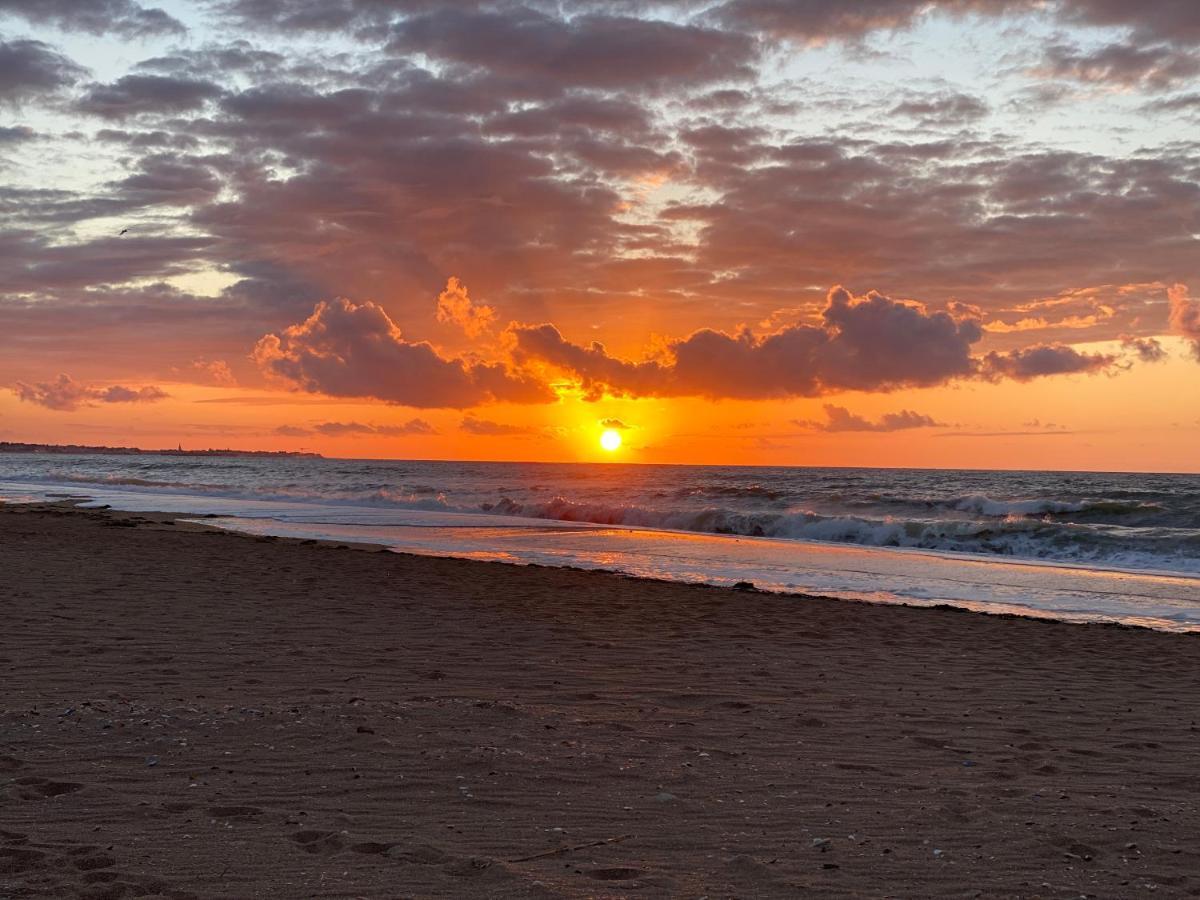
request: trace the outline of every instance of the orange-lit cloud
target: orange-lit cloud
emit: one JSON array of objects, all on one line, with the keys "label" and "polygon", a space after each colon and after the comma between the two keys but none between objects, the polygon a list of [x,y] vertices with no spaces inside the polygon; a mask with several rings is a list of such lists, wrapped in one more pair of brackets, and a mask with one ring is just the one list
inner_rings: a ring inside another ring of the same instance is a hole
[{"label": "orange-lit cloud", "polygon": [[57,379],[49,382],[26,383],[17,382],[13,390],[20,400],[58,411],[73,411],[82,406],[98,403],[147,403],[165,399],[169,395],[159,387],[149,386],[135,389],[119,385],[101,387],[82,384],[65,374],[60,374]]},{"label": "orange-lit cloud", "polygon": [[436,311],[437,321],[452,324],[460,328],[468,337],[477,338],[490,328],[495,317],[495,311],[489,306],[474,303],[469,296],[467,288],[454,276],[448,279],[445,289],[439,294]]},{"label": "orange-lit cloud", "polygon": [[309,392],[344,397],[365,397],[418,408],[464,408],[497,401],[524,403],[553,402],[557,395],[533,377],[511,372],[504,364],[468,362],[459,358],[444,358],[427,342],[407,342],[383,309],[370,301],[359,304],[343,299],[319,303],[304,322],[288,327],[280,335],[270,334],[260,339],[254,349],[254,359],[264,371]]},{"label": "orange-lit cloud", "polygon": [[567,341],[553,325],[511,326],[517,360],[538,360],[575,375],[591,400],[607,394],[638,396],[694,396],[752,398],[815,396],[840,390],[893,390],[901,387],[937,384],[973,374],[976,366],[969,349],[983,335],[977,321],[956,319],[945,312],[929,312],[919,305],[892,300],[874,292],[856,297],[840,286],[830,291],[820,325],[792,325],[766,335],[755,335],[746,328],[734,335],[705,328],[667,345],[668,359],[631,362],[615,358],[599,343],[583,346]]},{"label": "orange-lit cloud", "polygon": [[873,421],[851,413],[847,408],[825,403],[824,408],[828,421],[822,422],[799,420],[795,423],[804,427],[829,432],[890,432],[945,425],[928,415],[908,410],[884,414],[877,420]]},{"label": "orange-lit cloud", "polygon": [[1192,342],[1193,352],[1200,361],[1200,300],[1191,299],[1187,285],[1175,284],[1168,291],[1170,310],[1170,326],[1176,333]]}]

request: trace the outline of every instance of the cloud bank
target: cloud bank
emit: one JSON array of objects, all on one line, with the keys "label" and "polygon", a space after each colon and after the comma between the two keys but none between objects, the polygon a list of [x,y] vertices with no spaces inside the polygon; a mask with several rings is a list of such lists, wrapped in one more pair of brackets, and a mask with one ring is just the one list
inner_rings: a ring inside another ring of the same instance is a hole
[{"label": "cloud bank", "polygon": [[60,374],[57,379],[49,382],[26,383],[18,382],[12,389],[20,400],[58,411],[72,411],[84,406],[95,405],[99,403],[148,403],[166,399],[169,395],[158,387],[150,386],[135,389],[119,385],[99,387],[79,383],[66,374]]},{"label": "cloud bank", "polygon": [[852,413],[847,408],[825,403],[824,408],[827,418],[826,422],[796,421],[801,426],[827,432],[892,432],[920,428],[945,426],[928,415],[908,410],[884,414],[878,421],[872,421]]},{"label": "cloud bank", "polygon": [[428,342],[407,342],[382,307],[369,301],[359,304],[342,299],[319,303],[305,321],[259,339],[252,356],[263,371],[307,392],[339,397],[371,398],[417,408],[466,408],[492,402],[543,403],[557,399],[553,391],[535,379],[510,371],[504,364],[472,362],[459,358],[443,358]]}]

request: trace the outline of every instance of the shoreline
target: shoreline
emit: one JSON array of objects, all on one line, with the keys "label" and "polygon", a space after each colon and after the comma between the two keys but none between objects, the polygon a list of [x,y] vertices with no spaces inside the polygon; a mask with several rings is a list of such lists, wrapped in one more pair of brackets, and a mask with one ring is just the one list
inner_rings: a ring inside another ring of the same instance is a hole
[{"label": "shoreline", "polygon": [[915,606],[950,605],[988,614],[1012,614],[1077,623],[1112,622],[1173,632],[1200,632],[1200,573],[1178,569],[1097,563],[915,547],[897,547],[810,538],[759,537],[680,528],[630,525],[440,510],[376,508],[366,505],[150,492],[121,488],[97,488],[56,493],[5,483],[13,503],[44,500],[86,503],[146,515],[168,515],[177,519],[210,520],[219,527],[246,534],[373,544],[420,555],[597,570],[618,570],[633,577],[659,578],[680,583],[726,585],[748,582],[763,592]]},{"label": "shoreline", "polygon": [[1200,824],[1200,782],[1192,765],[1200,745],[1200,644],[1182,635],[1120,625],[1065,626],[1052,620],[731,590],[571,569],[511,566],[247,536],[145,514],[54,506],[0,506],[0,559],[6,571],[0,653],[6,684],[0,711],[0,896],[115,896],[148,892],[170,897],[311,896],[794,896],[1058,896],[1183,895],[1200,890],[1200,854],[1187,838]]},{"label": "shoreline", "polygon": [[[727,583],[691,578],[676,578],[600,566],[522,560],[479,558],[462,549],[423,550],[366,536],[344,535],[338,537],[320,536],[331,528],[370,528],[318,523],[297,524],[266,515],[253,517],[116,508],[107,505],[83,506],[97,500],[82,495],[51,500],[7,501],[10,506],[101,512],[117,520],[152,520],[181,527],[193,526],[257,540],[266,538],[293,543],[344,546],[423,557],[537,568],[553,568],[582,573],[594,572],[643,581],[723,590],[733,588],[756,594],[804,601],[815,600],[940,609],[1074,625],[1095,625],[1141,629],[1177,634],[1200,634],[1200,624],[1147,618],[1137,622],[1113,615],[995,604],[979,600],[920,599],[878,591],[865,592],[794,589],[726,579]],[[603,524],[547,519],[537,532],[570,534],[610,532],[670,536],[693,540],[730,540],[752,544],[762,542],[792,549],[805,546],[829,548],[850,553],[880,553],[949,562],[979,563],[986,566],[1025,567],[1032,572],[1073,571],[1084,575],[1097,574],[1173,580],[1193,578],[1190,574],[1163,570],[1143,570],[1115,567],[1098,569],[1081,563],[988,556],[910,547],[866,547],[855,544],[734,535],[722,535],[675,529]],[[459,526],[406,524],[388,527],[395,531],[490,530],[520,532],[520,525],[479,526],[473,523]],[[308,536],[288,535],[286,531],[312,531]],[[463,513],[463,518],[487,518]]]}]

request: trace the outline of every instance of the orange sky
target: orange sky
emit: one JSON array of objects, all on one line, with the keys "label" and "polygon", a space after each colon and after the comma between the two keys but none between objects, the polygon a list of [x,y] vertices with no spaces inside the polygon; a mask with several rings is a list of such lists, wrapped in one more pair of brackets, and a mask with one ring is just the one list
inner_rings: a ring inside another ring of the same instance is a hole
[{"label": "orange sky", "polygon": [[[210,15],[184,0],[129,4],[99,20],[88,2],[51,8],[18,2],[0,12],[0,47],[12,69],[1,89],[0,163],[6,219],[0,226],[0,439],[118,445],[306,449],[333,456],[759,464],[1199,471],[1200,281],[1200,117],[1193,76],[1200,68],[1200,27],[1189,7],[1164,0],[984,4],[965,16],[952,0],[880,0],[870,15],[841,16],[838,4],[729,4],[707,12],[681,0],[638,9],[583,0],[566,4],[391,5],[345,0],[333,15],[307,16],[309,0],[232,3]],[[598,448],[605,419],[625,438],[615,454]]]}]

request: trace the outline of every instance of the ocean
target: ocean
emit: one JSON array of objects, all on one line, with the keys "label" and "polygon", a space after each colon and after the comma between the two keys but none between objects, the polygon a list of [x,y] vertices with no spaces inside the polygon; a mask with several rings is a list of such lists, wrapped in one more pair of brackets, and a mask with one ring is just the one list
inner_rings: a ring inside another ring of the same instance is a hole
[{"label": "ocean", "polygon": [[70,495],[98,505],[221,517],[219,524],[244,531],[379,542],[400,550],[506,561],[614,569],[645,576],[715,583],[748,581],[767,589],[884,601],[935,603],[1082,620],[1113,620],[1176,629],[1200,629],[1200,475],[455,462],[246,457],[135,456],[0,454],[0,500],[40,499]]}]

